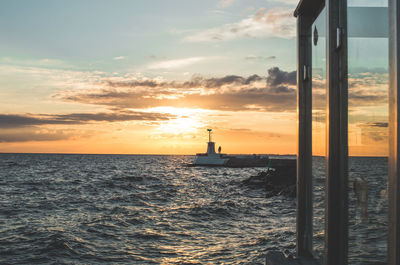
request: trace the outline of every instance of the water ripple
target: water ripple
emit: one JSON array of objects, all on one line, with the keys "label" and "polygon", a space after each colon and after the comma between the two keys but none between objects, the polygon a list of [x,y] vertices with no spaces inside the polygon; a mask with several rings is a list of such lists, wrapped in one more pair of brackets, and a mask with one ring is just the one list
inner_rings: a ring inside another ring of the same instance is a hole
[{"label": "water ripple", "polygon": [[185,156],[80,155],[0,154],[0,264],[108,264],[112,263],[131,264],[263,264],[266,250],[278,247],[294,251],[295,227],[295,200],[281,197],[266,199],[263,190],[251,190],[241,186],[241,181],[263,169],[243,169],[186,167],[193,157]]}]

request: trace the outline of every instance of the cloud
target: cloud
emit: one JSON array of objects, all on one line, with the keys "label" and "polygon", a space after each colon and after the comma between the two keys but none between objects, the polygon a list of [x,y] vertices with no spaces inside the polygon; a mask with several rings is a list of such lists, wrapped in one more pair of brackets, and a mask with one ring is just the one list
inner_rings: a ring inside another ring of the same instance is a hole
[{"label": "cloud", "polygon": [[268,78],[257,75],[253,75],[246,77],[235,75],[229,75],[222,77],[207,78],[200,76],[195,76],[191,79],[187,81],[139,80],[123,81],[109,81],[104,83],[104,87],[98,90],[76,91],[78,92],[68,91],[60,92],[56,97],[65,101],[99,105],[124,109],[143,109],[163,106],[167,106],[183,108],[201,108],[217,110],[246,111],[294,111],[296,108],[296,92],[295,87],[291,78],[294,72],[287,72],[283,71],[278,68],[274,68],[270,75],[274,75],[273,81],[267,82]]},{"label": "cloud", "polygon": [[1,57],[0,60],[0,64],[13,65],[18,65],[27,67],[31,66],[48,67],[66,67],[71,66],[66,63],[60,60],[50,58],[36,59],[29,59],[31,60],[23,59],[23,60],[10,57]]},{"label": "cloud", "polygon": [[266,57],[258,55],[259,56],[253,55],[249,55],[245,57],[245,60],[272,60],[276,59],[276,56],[270,56]]},{"label": "cloud", "polygon": [[388,136],[386,132],[363,132],[363,136],[369,137],[371,139],[376,142],[380,142],[381,141],[387,142],[388,140]]},{"label": "cloud", "polygon": [[234,0],[220,0],[218,4],[219,7],[225,8],[231,6],[234,2]]},{"label": "cloud", "polygon": [[284,86],[278,86],[276,87],[274,86],[270,88],[270,91],[278,94],[287,93],[292,93],[296,91],[292,88],[291,88]]},{"label": "cloud", "polygon": [[349,69],[350,75],[350,76],[360,74],[371,73],[376,74],[374,73],[382,74],[386,74],[388,73],[388,69],[386,68],[380,68],[362,67],[353,67]]},{"label": "cloud", "polygon": [[349,74],[349,94],[348,98],[349,102],[349,110],[357,109],[361,106],[371,106],[384,105],[388,104],[388,73],[379,69],[370,69],[363,72],[353,73]]},{"label": "cloud", "polygon": [[387,104],[388,100],[388,96],[387,93],[379,92],[368,91],[368,89],[363,88],[365,89],[354,91],[350,91],[349,94],[348,98],[349,102],[349,109],[356,109],[360,107],[361,106],[374,106],[378,105]]},{"label": "cloud", "polygon": [[298,0],[281,0],[277,1],[270,1],[273,2],[277,2],[281,4],[284,3],[290,5],[296,6],[299,2]]},{"label": "cloud", "polygon": [[278,0],[280,1],[276,0],[272,0],[269,2],[275,2],[281,4],[285,4],[290,5],[294,7],[300,2],[297,0]]},{"label": "cloud", "polygon": [[144,112],[125,110],[114,110],[113,112],[85,113],[55,114],[0,114],[0,142],[15,142],[38,141],[51,141],[73,139],[92,136],[91,131],[85,130],[71,129],[71,127],[61,127],[55,127],[51,125],[72,125],[101,124],[112,122],[137,121],[154,122],[165,121],[176,118],[176,115],[166,113]]},{"label": "cloud", "polygon": [[126,58],[125,56],[116,56],[118,57],[114,57],[113,60],[122,60]]},{"label": "cloud", "polygon": [[64,140],[69,139],[73,137],[71,133],[67,133],[63,131],[58,131],[42,132],[39,130],[22,130],[18,131],[11,131],[13,132],[4,131],[0,132],[0,142],[17,142],[40,141],[49,141]]},{"label": "cloud", "polygon": [[[214,110],[253,111],[296,111],[296,71],[285,71],[277,67],[272,67],[267,70],[268,75],[264,76],[254,75],[247,76],[231,75],[220,77],[207,77],[196,75],[186,81],[169,81],[159,78],[152,79],[132,76],[122,77],[105,77],[91,86],[87,84],[85,89],[66,89],[58,91],[53,97],[62,101],[98,105],[121,109],[143,109],[164,106],[184,108],[205,108]],[[388,103],[387,86],[387,74],[371,73],[367,72],[349,76],[349,81],[351,85],[349,92],[349,105],[350,111],[357,111],[360,107],[383,106]],[[326,95],[325,79],[321,76],[316,76],[313,80],[313,108],[321,110],[325,109]]]},{"label": "cloud", "polygon": [[362,142],[363,144],[368,145],[372,145],[375,143],[373,142],[385,141],[387,144],[388,130],[388,123],[386,122],[372,122],[368,123],[359,124],[357,125],[361,128]]},{"label": "cloud", "polygon": [[0,128],[5,129],[45,125],[75,125],[86,124],[96,122],[111,122],[134,121],[155,121],[168,120],[175,117],[172,115],[158,113],[154,113],[130,111],[117,111],[110,113],[82,113],[60,114],[26,114],[22,115],[10,114],[0,114]]},{"label": "cloud", "polygon": [[372,127],[383,128],[387,128],[388,126],[388,122],[370,122],[372,123],[367,123],[360,126],[363,127]]},{"label": "cloud", "polygon": [[288,72],[282,71],[277,67],[273,67],[268,70],[268,72],[267,83],[272,86],[276,86],[284,84],[295,85],[296,85],[297,80],[296,71]]},{"label": "cloud", "polygon": [[149,64],[148,67],[150,69],[174,69],[183,67],[197,63],[205,60],[207,58],[203,57],[188,57],[190,58],[177,59],[171,60],[167,60],[153,63]]},{"label": "cloud", "polygon": [[196,105],[201,108],[205,108],[217,110],[234,111],[265,111],[276,112],[295,111],[296,107],[296,94],[294,89],[289,93],[282,93],[266,88],[252,88],[246,89],[247,88],[236,91],[232,91],[212,94],[213,95],[188,95],[185,99],[189,101],[191,104]]},{"label": "cloud", "polygon": [[222,41],[226,41],[246,37],[258,38],[263,37],[295,38],[295,20],[293,16],[293,9],[291,8],[283,9],[279,8],[270,9],[260,8],[254,15],[235,23],[226,24],[222,26],[199,31],[199,32],[185,37],[183,40],[187,42],[199,42]]},{"label": "cloud", "polygon": [[213,78],[205,79],[201,77],[195,78],[190,82],[185,82],[185,85],[198,86],[200,86],[208,88],[219,88],[225,85],[235,84],[236,85],[247,85],[251,84],[255,82],[262,81],[265,79],[255,74],[248,77],[243,77],[235,75],[228,75],[224,77],[220,78]]},{"label": "cloud", "polygon": [[170,90],[168,91],[167,90],[161,92],[166,93],[172,94],[171,90],[182,89],[194,89],[202,87],[205,88],[220,88],[227,85],[248,85],[255,82],[259,81],[263,81],[266,79],[255,74],[248,77],[244,77],[235,75],[228,75],[224,77],[212,78],[205,78],[201,76],[194,76],[191,80],[183,82],[172,81],[170,82],[166,81],[152,80],[142,80],[124,81],[118,82],[112,81],[108,81],[107,85],[115,88],[120,87],[141,88],[139,89],[150,88],[165,88]]}]

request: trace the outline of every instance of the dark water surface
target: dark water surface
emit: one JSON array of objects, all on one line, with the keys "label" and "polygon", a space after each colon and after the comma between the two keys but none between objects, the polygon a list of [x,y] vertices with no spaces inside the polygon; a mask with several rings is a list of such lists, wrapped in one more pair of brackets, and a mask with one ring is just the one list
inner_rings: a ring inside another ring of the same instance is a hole
[{"label": "dark water surface", "polygon": [[[264,189],[250,189],[241,184],[243,180],[263,170],[259,168],[236,169],[228,168],[186,167],[193,160],[193,156],[87,155],[21,154],[0,154],[0,264],[264,264],[266,250],[295,251],[295,199],[280,197],[265,198]],[[387,212],[387,158],[349,158],[349,264],[386,264]],[[314,243],[316,253],[322,256],[324,240],[324,208],[325,162],[324,158],[315,157],[313,161],[314,195]],[[363,183],[367,197],[367,204],[358,201],[354,185],[357,181]]]},{"label": "dark water surface", "polygon": [[[387,195],[388,160],[384,157],[349,157],[348,208],[349,206],[348,232],[348,263],[351,265],[383,265],[387,263],[388,202]],[[322,157],[313,157],[313,193],[314,208],[313,217],[314,243],[315,251],[318,256],[322,257],[324,252],[325,202],[326,160]],[[363,183],[363,188],[356,189],[357,184]]]},{"label": "dark water surface", "polygon": [[251,190],[241,185],[241,181],[263,169],[244,169],[185,167],[193,160],[192,156],[79,155],[22,154],[0,154],[0,264],[216,264],[263,264],[266,250],[277,249],[295,251],[295,200],[283,197],[265,198],[265,192],[261,189]]}]

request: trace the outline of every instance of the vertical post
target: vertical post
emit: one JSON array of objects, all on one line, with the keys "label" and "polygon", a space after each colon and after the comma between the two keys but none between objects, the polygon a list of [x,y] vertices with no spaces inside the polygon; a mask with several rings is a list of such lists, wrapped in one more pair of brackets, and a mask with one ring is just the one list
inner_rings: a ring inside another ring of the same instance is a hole
[{"label": "vertical post", "polygon": [[325,233],[325,256],[324,261],[325,265],[344,265],[348,264],[348,196],[347,190],[348,184],[348,144],[347,140],[348,130],[348,118],[347,114],[348,104],[347,57],[347,0],[326,0],[327,14],[327,81],[328,85],[327,102],[327,171],[326,186]]},{"label": "vertical post", "polygon": [[400,12],[399,8],[399,4],[397,0],[389,0],[389,86],[389,170],[388,189],[389,217],[388,240],[388,265],[400,265],[400,179],[400,143],[399,139],[400,135],[400,87],[399,78],[400,70],[399,63],[400,57],[399,37],[400,21],[399,16]]},{"label": "vertical post", "polygon": [[313,234],[312,225],[312,158],[312,91],[311,65],[312,61],[311,40],[311,26],[312,22],[311,18],[299,15],[297,19],[297,73],[297,101],[298,111],[297,109],[298,121],[297,168],[297,200],[296,241],[297,254],[300,256],[312,256],[312,238]]}]

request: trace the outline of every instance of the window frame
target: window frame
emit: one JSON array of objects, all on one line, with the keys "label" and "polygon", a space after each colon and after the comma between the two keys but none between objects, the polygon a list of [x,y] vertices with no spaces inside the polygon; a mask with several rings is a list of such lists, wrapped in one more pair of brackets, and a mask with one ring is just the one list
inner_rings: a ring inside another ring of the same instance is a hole
[{"label": "window frame", "polygon": [[[301,0],[293,14],[297,19],[297,119],[298,123],[297,160],[297,202],[296,247],[298,256],[312,256],[312,130],[312,88],[311,71],[312,67],[311,40],[311,26],[325,5],[327,17],[327,45],[326,49],[327,73],[327,153],[326,158],[327,164],[325,217],[325,241],[324,264],[347,264],[348,250],[348,196],[347,192],[348,174],[348,120],[347,39],[347,0],[316,0]],[[389,36],[389,154],[388,201],[389,205],[388,218],[388,233],[387,252],[389,265],[400,265],[400,199],[400,43],[400,3],[396,0],[388,0]]]},{"label": "window frame", "polygon": [[347,264],[348,250],[348,195],[347,191],[348,175],[348,148],[347,139],[348,135],[347,112],[348,108],[347,53],[347,0],[330,0],[324,1],[314,0],[301,0],[294,14],[297,18],[297,43],[298,117],[297,175],[297,202],[296,247],[298,256],[312,256],[312,162],[312,90],[311,65],[312,61],[311,46],[311,26],[325,5],[326,6],[327,20],[327,44],[326,48],[327,78],[327,98],[326,102],[327,116],[326,130],[327,148],[326,159],[327,163],[325,217],[325,234],[324,263],[328,265]]}]

